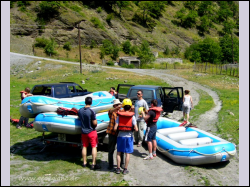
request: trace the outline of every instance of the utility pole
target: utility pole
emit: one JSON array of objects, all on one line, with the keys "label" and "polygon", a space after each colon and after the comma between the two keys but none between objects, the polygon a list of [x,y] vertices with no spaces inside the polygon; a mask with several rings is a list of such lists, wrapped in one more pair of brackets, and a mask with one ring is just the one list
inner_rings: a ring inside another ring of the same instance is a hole
[{"label": "utility pole", "polygon": [[78,23],[78,33],[79,45],[79,49],[80,63],[80,72],[82,75],[82,67],[81,54],[81,45],[80,32],[80,25],[79,27],[80,23]]},{"label": "utility pole", "polygon": [[232,44],[232,61],[234,65],[234,60],[233,47],[233,34],[232,33],[234,32],[231,32]]}]

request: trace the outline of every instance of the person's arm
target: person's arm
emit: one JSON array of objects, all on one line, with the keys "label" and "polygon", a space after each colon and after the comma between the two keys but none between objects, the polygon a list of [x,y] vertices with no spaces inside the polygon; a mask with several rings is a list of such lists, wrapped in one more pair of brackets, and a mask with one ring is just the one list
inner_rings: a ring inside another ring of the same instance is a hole
[{"label": "person's arm", "polygon": [[193,109],[193,101],[191,95],[190,98],[191,106]]},{"label": "person's arm", "polygon": [[147,114],[147,116],[143,110],[142,112],[142,116],[146,122],[150,117],[151,116]]},{"label": "person's arm", "polygon": [[133,116],[132,122],[134,127],[134,130],[137,131],[138,131],[138,128],[135,117]]},{"label": "person's arm", "polygon": [[116,120],[115,127],[114,125],[114,130],[117,131],[119,119],[119,115]]},{"label": "person's arm", "polygon": [[95,112],[90,109],[92,112],[91,117],[92,121],[91,121],[93,126],[95,126],[96,128],[97,124],[96,116]]},{"label": "person's arm", "polygon": [[92,120],[92,125],[97,126],[97,120]]}]

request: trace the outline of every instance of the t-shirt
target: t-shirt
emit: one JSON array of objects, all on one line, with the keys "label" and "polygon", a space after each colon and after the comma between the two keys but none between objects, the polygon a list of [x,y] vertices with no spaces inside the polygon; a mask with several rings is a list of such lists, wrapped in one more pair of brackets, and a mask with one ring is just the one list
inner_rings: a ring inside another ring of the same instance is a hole
[{"label": "t-shirt", "polygon": [[[119,137],[132,137],[133,136],[133,132],[131,131],[119,131],[118,136]],[[132,124],[133,126],[136,125],[136,121],[135,116],[132,116]],[[119,123],[119,115],[116,120],[116,123],[120,124]]]},{"label": "t-shirt", "polygon": [[140,119],[139,116],[138,110],[140,107],[144,107],[147,111],[149,108],[147,102],[143,99],[140,100],[137,100],[135,103],[135,110],[134,108],[135,116],[136,120],[140,121],[144,121],[144,118],[141,117]]},{"label": "t-shirt", "polygon": [[150,118],[148,120],[147,127],[151,127],[157,124],[155,123],[157,122],[153,122],[153,120],[156,116],[156,115],[155,111],[150,110],[148,113],[149,116],[150,114]]},{"label": "t-shirt", "polygon": [[84,108],[86,107],[82,108],[78,111],[78,116],[81,122],[81,126],[82,134],[88,134],[93,131],[95,130],[92,126],[92,120],[96,120],[96,115],[95,113],[92,109],[88,108]]}]

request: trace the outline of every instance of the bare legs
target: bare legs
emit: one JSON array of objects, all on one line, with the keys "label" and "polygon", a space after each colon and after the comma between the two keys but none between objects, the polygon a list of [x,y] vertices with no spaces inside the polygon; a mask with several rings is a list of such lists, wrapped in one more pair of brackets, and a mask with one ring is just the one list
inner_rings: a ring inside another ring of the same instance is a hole
[{"label": "bare legs", "polygon": [[[83,163],[85,166],[87,163],[87,147],[83,147],[82,151]],[[96,165],[96,160],[97,152],[97,148],[95,147],[93,148],[92,149],[92,165]]]}]

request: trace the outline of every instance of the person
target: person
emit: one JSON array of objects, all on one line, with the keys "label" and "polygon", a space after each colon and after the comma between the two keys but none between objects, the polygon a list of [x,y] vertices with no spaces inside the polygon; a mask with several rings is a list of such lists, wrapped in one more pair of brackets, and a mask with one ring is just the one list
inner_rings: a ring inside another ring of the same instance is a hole
[{"label": "person", "polygon": [[[16,128],[21,129],[23,122],[25,127],[26,126],[27,128],[29,118],[21,116],[17,125]],[[26,87],[24,91],[20,91],[21,95],[21,100],[22,100],[27,97],[32,96],[34,95],[30,93],[30,88],[28,87]]]},{"label": "person", "polygon": [[110,87],[110,91],[109,92],[112,96],[116,96],[117,93],[114,87]]},{"label": "person", "polygon": [[[189,123],[189,114],[192,106],[193,109],[193,103],[192,96],[188,94],[191,92],[189,90],[185,90],[184,92],[185,94],[183,98],[183,107],[182,105],[183,111],[183,120],[187,122],[188,125]],[[187,120],[185,120],[185,119],[185,114],[187,118]]]},{"label": "person", "polygon": [[149,108],[147,103],[143,98],[143,92],[142,90],[138,90],[137,92],[137,96],[138,100],[135,102],[134,111],[135,113],[135,117],[137,121],[138,128],[138,132],[134,132],[135,139],[135,143],[139,145],[136,146],[140,147],[142,143],[144,134],[143,130],[145,125],[145,122],[143,118],[141,117],[139,117],[139,109],[140,107],[144,107],[145,109],[146,114]]},{"label": "person", "polygon": [[147,127],[145,136],[145,140],[147,143],[148,147],[149,155],[144,158],[144,160],[150,160],[154,158],[152,157],[156,157],[156,146],[157,148],[156,137],[157,126],[156,124],[161,113],[161,111],[163,111],[161,107],[157,107],[158,103],[156,99],[153,99],[151,102],[151,107],[148,111],[148,113],[146,116],[144,111],[142,111],[142,116],[146,122],[147,123]]},{"label": "person", "polygon": [[130,172],[127,170],[130,157],[130,154],[133,153],[133,130],[138,131],[138,126],[137,128],[136,120],[134,114],[134,112],[131,112],[132,101],[129,99],[124,99],[122,105],[124,109],[124,111],[122,112],[118,111],[118,115],[114,129],[119,131],[117,139],[117,167],[115,172],[120,175],[121,170],[120,168],[121,152],[124,152],[126,156],[125,161],[125,165],[124,169],[122,173],[124,174],[128,174]]},{"label": "person", "polygon": [[[108,134],[109,141],[108,142],[108,159],[109,165],[108,169],[111,170],[114,168],[114,161],[113,156],[115,149],[115,147],[117,143],[117,139],[118,131],[114,130],[115,122],[117,118],[117,114],[120,109],[121,109],[122,105],[122,104],[119,99],[115,99],[113,104],[113,108],[111,108],[108,112],[108,113],[110,120],[109,125],[108,125],[106,133]],[[121,164],[120,164],[123,169],[124,167],[124,153],[121,153]]]},{"label": "person", "polygon": [[82,166],[85,167],[89,165],[87,162],[87,148],[90,142],[92,149],[92,161],[91,170],[99,169],[101,168],[100,166],[96,164],[97,151],[98,139],[97,132],[95,129],[97,125],[96,115],[94,111],[91,109],[90,108],[92,104],[92,98],[90,97],[86,97],[85,100],[85,107],[80,108],[78,112],[78,116],[81,122],[81,129],[82,133],[81,136],[83,148],[82,151],[83,162]]}]

